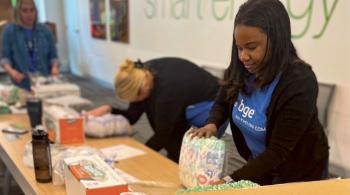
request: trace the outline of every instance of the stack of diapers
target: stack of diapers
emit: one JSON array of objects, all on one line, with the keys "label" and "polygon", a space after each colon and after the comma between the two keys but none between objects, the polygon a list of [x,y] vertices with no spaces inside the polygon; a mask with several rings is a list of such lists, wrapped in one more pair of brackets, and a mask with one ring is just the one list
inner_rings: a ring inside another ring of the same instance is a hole
[{"label": "stack of diapers", "polygon": [[183,185],[188,188],[192,188],[196,186],[202,186],[209,185],[218,180],[222,177],[223,168],[225,151],[225,145],[224,141],[220,140],[215,137],[207,138],[200,138],[200,139],[196,137],[190,140],[190,135],[188,130],[183,138],[181,149],[179,164],[179,173],[180,179]]},{"label": "stack of diapers", "polygon": [[131,128],[129,121],[124,117],[122,115],[118,115],[107,114],[97,117],[92,116],[88,116],[86,126],[85,133],[87,136],[100,138],[105,137],[120,135],[126,135],[130,134]]}]

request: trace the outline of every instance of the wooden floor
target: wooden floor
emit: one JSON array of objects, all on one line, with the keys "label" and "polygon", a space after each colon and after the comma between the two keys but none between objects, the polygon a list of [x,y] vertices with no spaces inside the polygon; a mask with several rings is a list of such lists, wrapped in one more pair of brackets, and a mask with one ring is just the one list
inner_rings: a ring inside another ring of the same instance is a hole
[{"label": "wooden floor", "polygon": [[[81,96],[90,100],[94,103],[92,107],[96,107],[105,104],[109,104],[116,107],[125,108],[129,105],[117,99],[114,92],[113,86],[105,83],[100,82],[90,78],[79,77],[69,74],[65,74],[65,78],[70,82],[74,83],[80,86],[81,92]],[[137,123],[133,127],[135,133],[133,135],[134,138],[144,144],[153,134],[153,132],[144,114]],[[16,184],[13,180],[10,187],[10,195],[18,195],[23,194],[20,188]],[[8,77],[4,73],[0,73],[0,83],[10,83]],[[0,164],[0,194],[2,194],[2,189],[3,177],[2,170]],[[163,151],[160,153],[165,154],[165,152]]]}]

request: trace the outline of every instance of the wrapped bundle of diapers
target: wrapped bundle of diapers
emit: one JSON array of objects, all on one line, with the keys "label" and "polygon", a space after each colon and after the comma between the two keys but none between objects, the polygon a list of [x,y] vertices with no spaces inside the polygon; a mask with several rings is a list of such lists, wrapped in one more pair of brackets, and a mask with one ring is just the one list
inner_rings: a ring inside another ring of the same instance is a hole
[{"label": "wrapped bundle of diapers", "polygon": [[121,115],[118,115],[107,114],[97,117],[92,116],[88,116],[86,126],[85,133],[87,136],[100,138],[105,137],[119,135],[126,135],[130,134],[131,130],[131,127],[129,122],[126,118]]},{"label": "wrapped bundle of diapers", "polygon": [[179,164],[179,173],[180,179],[183,185],[188,188],[192,188],[196,186],[202,186],[211,184],[218,180],[222,177],[225,151],[225,145],[224,141],[220,140],[215,137],[207,138],[200,138],[200,139],[196,137],[190,140],[190,135],[187,131],[183,139],[181,149]]}]

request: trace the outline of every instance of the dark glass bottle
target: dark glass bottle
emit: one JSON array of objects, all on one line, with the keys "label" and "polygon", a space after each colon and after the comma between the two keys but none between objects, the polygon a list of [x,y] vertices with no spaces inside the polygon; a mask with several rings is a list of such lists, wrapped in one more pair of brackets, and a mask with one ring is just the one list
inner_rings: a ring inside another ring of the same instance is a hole
[{"label": "dark glass bottle", "polygon": [[34,163],[35,175],[36,181],[44,183],[53,181],[52,180],[52,171],[51,156],[48,135],[45,131],[41,130],[34,130],[32,133],[33,158]]}]

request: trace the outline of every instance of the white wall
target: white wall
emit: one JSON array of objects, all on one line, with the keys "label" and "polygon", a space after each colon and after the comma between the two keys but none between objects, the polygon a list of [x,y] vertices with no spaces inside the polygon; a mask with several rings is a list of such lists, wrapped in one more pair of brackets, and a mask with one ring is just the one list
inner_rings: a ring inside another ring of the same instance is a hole
[{"label": "white wall", "polygon": [[[326,31],[320,39],[314,39],[311,37],[319,32],[325,20],[323,15],[323,6],[321,1],[315,1],[316,4],[314,8],[313,20],[309,30],[305,37],[294,41],[301,56],[311,64],[317,76],[319,81],[333,83],[337,85],[335,96],[330,111],[330,132],[329,136],[330,150],[330,163],[334,165],[330,167],[331,171],[337,172],[350,178],[350,157],[349,153],[350,145],[350,97],[350,25],[350,1],[339,0]],[[335,0],[327,1],[329,9]],[[295,23],[293,27],[298,26]],[[346,170],[346,173],[341,173]]]},{"label": "white wall", "polygon": [[65,30],[65,23],[64,16],[63,1],[61,0],[52,0],[48,1],[42,0],[35,0],[38,10],[39,22],[54,22],[56,25],[57,35],[57,39],[58,41],[56,45],[59,57],[60,64],[61,66],[61,70],[68,70],[68,66],[67,45],[67,40]]},{"label": "white wall", "polygon": [[[80,64],[77,68],[82,73],[107,82],[112,83],[117,66],[126,57],[145,60],[156,57],[167,56],[178,56],[187,58],[199,63],[223,68],[228,64],[230,57],[230,50],[232,39],[233,17],[243,0],[187,0],[180,1],[164,0],[160,1],[152,0],[130,0],[130,44],[125,44],[92,39],[89,30],[89,0],[78,0],[80,25],[80,49],[81,57]],[[313,1],[309,0],[301,1],[289,0],[281,0],[286,4],[292,2],[290,8],[293,13],[301,16],[312,1],[313,3],[308,12],[299,20],[291,18],[293,34],[296,35],[305,30],[305,34],[301,37],[293,40],[301,56],[312,65],[319,81],[337,84],[337,88],[334,100],[330,110],[330,127],[331,131],[329,136],[331,149],[331,163],[347,169],[345,173],[337,169],[339,175],[350,176],[350,156],[348,150],[350,146],[350,124],[348,120],[350,116],[350,20],[350,0],[329,0],[323,1],[317,0]],[[319,34],[326,20],[325,14],[330,18],[327,26],[322,36],[316,40],[313,36]],[[329,14],[332,6],[337,3],[332,15]],[[214,17],[219,17],[228,14],[220,21]],[[324,12],[324,1],[327,5],[327,12]],[[158,11],[154,12],[156,6]],[[308,25],[308,15],[310,20]]]},{"label": "white wall", "polygon": [[61,69],[66,70],[68,69],[67,44],[67,40],[65,30],[65,21],[64,16],[62,13],[64,12],[63,5],[63,1],[61,0],[50,0],[49,4],[46,0],[45,6],[46,4],[46,21],[53,22],[56,24],[57,36],[58,41],[56,46],[58,51],[61,68]]}]

